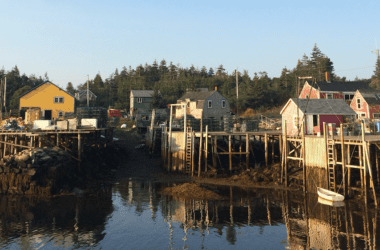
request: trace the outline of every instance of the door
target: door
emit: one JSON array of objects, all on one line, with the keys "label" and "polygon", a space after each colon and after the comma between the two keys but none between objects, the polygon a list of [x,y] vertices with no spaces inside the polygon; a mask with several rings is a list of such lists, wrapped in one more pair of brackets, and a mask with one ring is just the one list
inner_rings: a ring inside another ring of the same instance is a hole
[{"label": "door", "polygon": [[314,134],[313,133],[313,115],[307,115],[307,129],[306,133],[310,135]]},{"label": "door", "polygon": [[52,118],[52,110],[45,110],[44,114],[45,112],[45,116],[44,116],[46,120],[51,120]]}]

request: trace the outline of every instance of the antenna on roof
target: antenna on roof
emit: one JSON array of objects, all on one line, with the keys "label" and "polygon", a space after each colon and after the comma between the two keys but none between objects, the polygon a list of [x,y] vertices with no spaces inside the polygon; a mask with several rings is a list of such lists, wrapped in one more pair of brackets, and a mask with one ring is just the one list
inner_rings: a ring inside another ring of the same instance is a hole
[{"label": "antenna on roof", "polygon": [[379,57],[379,49],[377,47],[377,40],[376,43],[376,48],[373,52],[372,50],[372,53],[377,55],[378,59]]}]

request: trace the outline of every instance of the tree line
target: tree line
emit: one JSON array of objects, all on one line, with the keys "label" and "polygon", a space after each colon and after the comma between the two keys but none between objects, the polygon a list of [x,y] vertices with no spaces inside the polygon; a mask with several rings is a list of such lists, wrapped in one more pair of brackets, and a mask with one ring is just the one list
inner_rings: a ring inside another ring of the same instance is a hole
[{"label": "tree line", "polygon": [[[216,85],[218,90],[229,100],[232,110],[237,110],[241,112],[249,108],[262,111],[275,107],[280,107],[291,97],[296,96],[297,90],[303,86],[303,82],[296,80],[301,76],[311,76],[314,81],[324,81],[325,71],[330,74],[332,81],[346,81],[346,77],[341,77],[335,74],[333,63],[315,44],[310,55],[304,54],[293,69],[284,68],[279,77],[270,78],[267,72],[255,72],[251,78],[247,70],[237,72],[239,95],[238,100],[236,94],[236,72],[228,74],[222,65],[215,69],[204,66],[200,68],[193,66],[184,68],[163,59],[159,64],[156,60],[151,64],[140,65],[135,68],[124,66],[119,73],[118,69],[104,80],[99,73],[89,81],[89,88],[97,96],[97,100],[89,102],[91,106],[121,109],[129,109],[129,95],[131,90],[154,90],[154,107],[162,108],[171,103],[175,103],[188,89],[205,88],[213,91]],[[0,72],[0,80],[7,76],[7,94],[8,98],[7,105],[10,109],[18,109],[20,95],[49,79],[46,72],[44,77],[21,75],[16,65],[12,70],[7,72],[3,68]],[[378,56],[374,73],[371,79],[360,79],[375,88],[380,90],[380,84],[377,80],[380,76],[380,61]],[[66,87],[66,91],[74,95],[76,92],[87,89],[87,82],[80,84],[75,88],[70,81]],[[76,106],[84,106],[87,104],[77,102]],[[157,95],[159,89],[161,96]]]}]

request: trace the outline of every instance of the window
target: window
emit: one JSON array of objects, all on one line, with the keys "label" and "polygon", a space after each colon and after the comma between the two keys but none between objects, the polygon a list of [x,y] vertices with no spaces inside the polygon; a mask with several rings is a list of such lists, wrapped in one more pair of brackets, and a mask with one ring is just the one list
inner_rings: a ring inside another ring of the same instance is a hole
[{"label": "window", "polygon": [[333,99],[333,94],[329,93],[326,94],[326,99]]},{"label": "window", "polygon": [[64,115],[64,111],[59,111],[58,114],[58,118],[62,118]]},{"label": "window", "polygon": [[226,101],[224,100],[221,101],[221,106],[222,108],[226,108]]},{"label": "window", "polygon": [[357,109],[361,109],[361,102],[360,98],[357,98]]},{"label": "window", "polygon": [[187,102],[187,108],[190,108],[190,102]]},{"label": "window", "polygon": [[142,103],[142,98],[137,98],[137,103]]},{"label": "window", "polygon": [[208,108],[212,108],[212,101],[209,100],[208,103]]},{"label": "window", "polygon": [[54,103],[64,103],[64,97],[54,97]]},{"label": "window", "polygon": [[344,96],[344,100],[349,101],[351,101],[353,99],[354,95],[352,94],[345,94]]},{"label": "window", "polygon": [[373,113],[373,118],[375,119],[379,119],[380,117],[380,113]]},{"label": "window", "polygon": [[306,99],[309,99],[309,95],[307,93],[305,96]]},{"label": "window", "polygon": [[366,118],[366,113],[361,113],[361,118]]}]

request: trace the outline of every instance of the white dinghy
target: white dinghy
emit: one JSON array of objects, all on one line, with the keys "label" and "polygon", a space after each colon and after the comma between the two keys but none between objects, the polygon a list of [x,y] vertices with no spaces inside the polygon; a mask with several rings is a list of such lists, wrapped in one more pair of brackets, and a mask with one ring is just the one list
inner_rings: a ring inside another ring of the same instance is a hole
[{"label": "white dinghy", "polygon": [[344,201],[332,201],[324,199],[325,198],[318,197],[318,202],[321,204],[330,206],[335,207],[343,207],[345,205]]},{"label": "white dinghy", "polygon": [[317,190],[318,194],[320,197],[330,201],[342,201],[344,200],[344,196],[335,192],[325,189],[318,187]]}]

